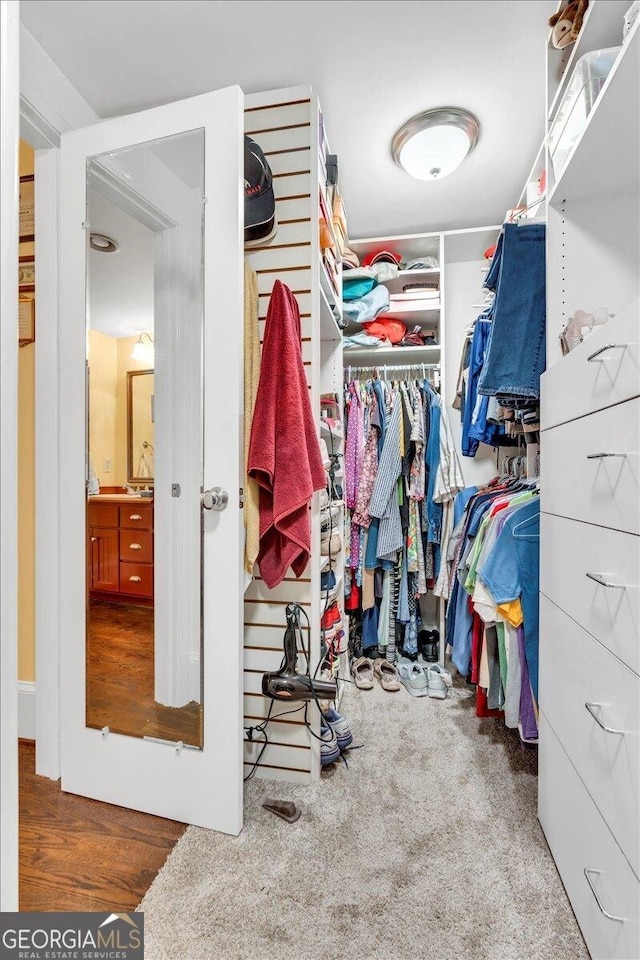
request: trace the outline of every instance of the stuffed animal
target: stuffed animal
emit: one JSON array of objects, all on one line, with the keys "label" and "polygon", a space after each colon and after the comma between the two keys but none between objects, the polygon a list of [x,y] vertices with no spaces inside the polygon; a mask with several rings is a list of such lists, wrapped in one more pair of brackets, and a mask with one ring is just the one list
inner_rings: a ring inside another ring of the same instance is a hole
[{"label": "stuffed animal", "polygon": [[549,20],[549,26],[553,27],[551,38],[552,45],[558,49],[563,49],[576,41],[580,32],[585,12],[588,6],[588,0],[572,0],[564,8],[552,16]]}]

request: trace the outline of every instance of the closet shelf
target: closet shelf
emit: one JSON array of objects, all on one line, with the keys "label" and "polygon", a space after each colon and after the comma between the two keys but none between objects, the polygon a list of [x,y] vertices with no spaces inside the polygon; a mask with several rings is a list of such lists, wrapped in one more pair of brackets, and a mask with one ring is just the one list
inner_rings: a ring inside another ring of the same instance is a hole
[{"label": "closet shelf", "polygon": [[[402,293],[404,285],[413,282],[428,282],[439,281],[440,273],[440,267],[435,268],[410,270],[400,270],[395,278],[381,282],[389,289],[389,293]],[[342,275],[348,278],[348,270]]]},{"label": "closet shelf", "polygon": [[566,63],[549,109],[549,121],[553,120],[578,60],[586,53],[615,46],[620,43],[622,22],[625,13],[630,4],[630,0],[606,0],[606,2],[594,2],[590,4],[585,13],[581,30],[577,41],[573,44],[569,58]]},{"label": "closet shelf", "polygon": [[345,366],[355,366],[379,362],[384,365],[421,363],[437,363],[440,359],[441,345],[431,345],[399,347],[395,346],[389,347],[361,347],[344,349],[344,360]]},{"label": "closet shelf", "polygon": [[638,142],[638,117],[629,107],[637,96],[638,78],[640,67],[640,19],[632,29],[610,73],[588,118],[584,132],[575,145],[560,176],[549,195],[549,204],[557,207],[565,200],[580,200],[590,198],[618,196],[637,192]]},{"label": "closet shelf", "polygon": [[[424,331],[438,331],[440,324],[440,306],[436,308],[427,310],[409,310],[399,311],[395,309],[379,314],[376,320],[397,319],[404,323],[410,331],[417,324]],[[365,328],[363,323],[348,321],[343,332],[347,336],[362,332]]]},{"label": "closet shelf", "polygon": [[440,315],[440,311],[441,307],[440,300],[434,300],[431,306],[418,308],[412,305],[412,301],[404,301],[392,304],[390,310],[386,313],[382,314],[381,318],[385,317],[390,318],[397,318],[411,324],[420,323],[424,324],[437,322]]}]

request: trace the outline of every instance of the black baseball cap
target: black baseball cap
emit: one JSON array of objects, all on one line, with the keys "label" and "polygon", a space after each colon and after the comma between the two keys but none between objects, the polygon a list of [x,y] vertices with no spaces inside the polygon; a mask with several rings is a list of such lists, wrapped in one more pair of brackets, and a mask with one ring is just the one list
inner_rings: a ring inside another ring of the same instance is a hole
[{"label": "black baseball cap", "polygon": [[245,221],[244,230],[244,245],[255,245],[270,239],[275,235],[277,228],[275,213],[275,200],[272,183],[272,172],[261,148],[253,139],[245,134],[244,143],[244,181],[245,191],[244,214]]}]

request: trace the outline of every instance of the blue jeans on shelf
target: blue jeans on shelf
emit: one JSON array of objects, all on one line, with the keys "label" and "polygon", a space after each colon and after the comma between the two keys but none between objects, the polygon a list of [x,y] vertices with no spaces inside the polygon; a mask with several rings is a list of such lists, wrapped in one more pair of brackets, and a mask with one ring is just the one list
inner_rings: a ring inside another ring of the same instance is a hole
[{"label": "blue jeans on shelf", "polygon": [[499,272],[493,316],[483,371],[478,384],[478,393],[485,396],[499,395],[538,398],[540,390],[540,375],[545,370],[546,356],[546,338],[545,224],[504,224],[502,244],[496,252],[489,276],[493,282],[494,266]]}]

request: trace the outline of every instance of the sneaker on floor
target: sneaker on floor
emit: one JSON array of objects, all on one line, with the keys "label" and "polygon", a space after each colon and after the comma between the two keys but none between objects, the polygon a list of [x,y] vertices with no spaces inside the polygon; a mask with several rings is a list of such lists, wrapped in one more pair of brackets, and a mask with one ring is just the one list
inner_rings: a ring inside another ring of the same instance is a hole
[{"label": "sneaker on floor", "polygon": [[412,661],[406,657],[402,657],[398,662],[397,667],[399,681],[405,686],[410,695],[417,697],[425,696],[429,695],[427,674],[418,663]]},{"label": "sneaker on floor", "polygon": [[321,766],[327,766],[333,763],[340,758],[341,752],[336,735],[332,728],[322,718],[321,725],[321,743],[320,752]]},{"label": "sneaker on floor", "polygon": [[439,699],[446,699],[448,690],[451,685],[451,676],[438,664],[433,664],[424,670],[427,678],[427,687],[429,697]]},{"label": "sneaker on floor", "polygon": [[338,746],[341,751],[347,749],[353,741],[353,737],[348,722],[344,716],[339,713],[335,709],[331,708],[324,712],[324,720],[335,734],[337,740]]}]

